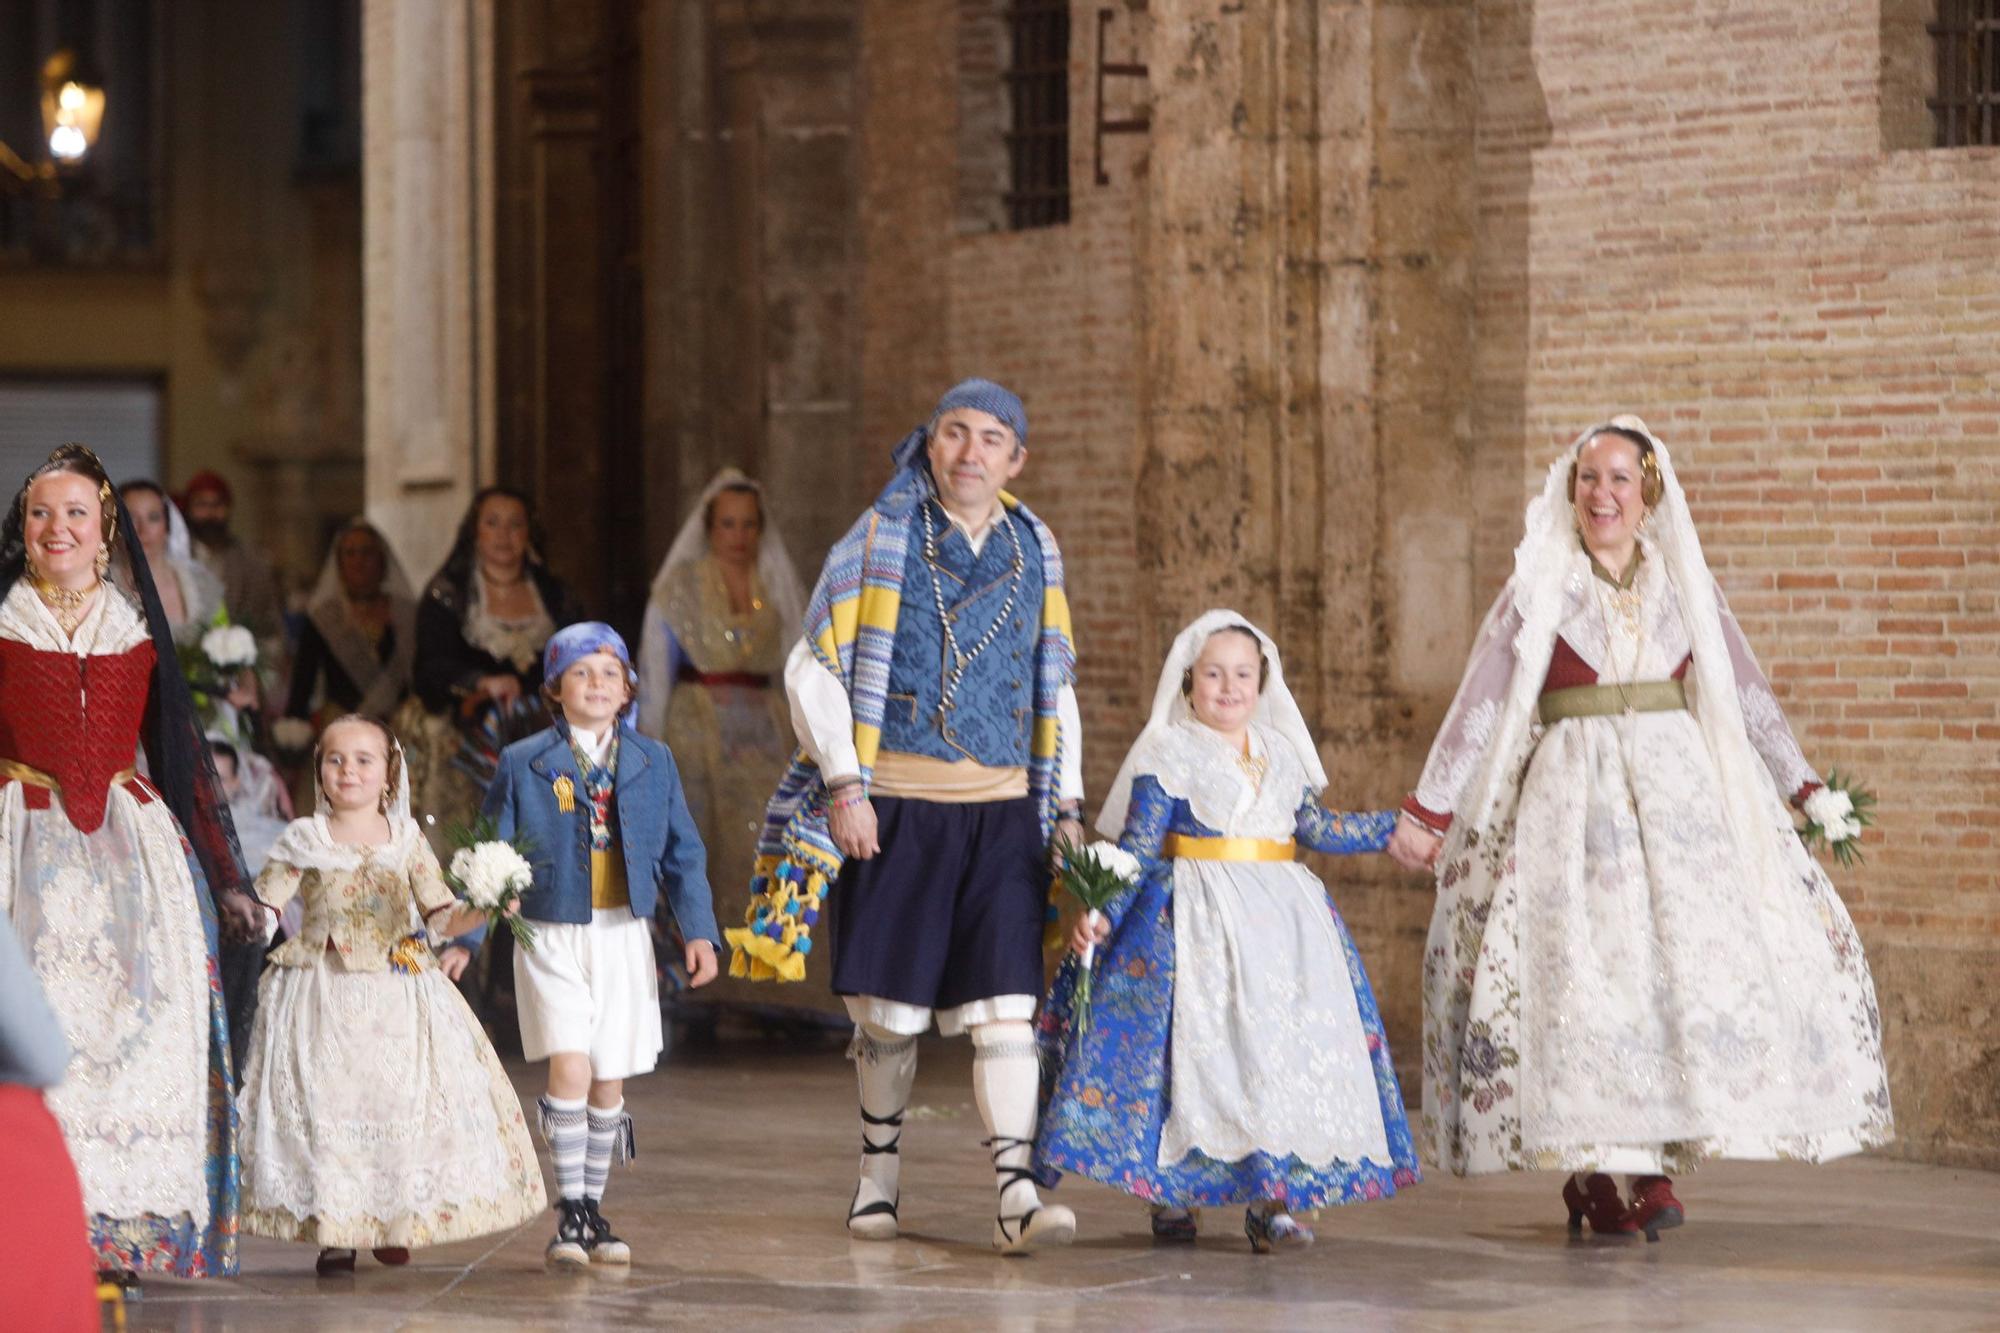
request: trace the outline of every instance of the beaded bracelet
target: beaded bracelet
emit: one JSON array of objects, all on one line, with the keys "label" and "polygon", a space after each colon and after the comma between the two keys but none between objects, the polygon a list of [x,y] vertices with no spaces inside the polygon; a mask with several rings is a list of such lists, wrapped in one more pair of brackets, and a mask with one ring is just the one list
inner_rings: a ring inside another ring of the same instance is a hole
[{"label": "beaded bracelet", "polygon": [[865,789],[858,783],[845,785],[834,792],[831,801],[832,807],[836,809],[848,809],[865,804],[868,798]]}]

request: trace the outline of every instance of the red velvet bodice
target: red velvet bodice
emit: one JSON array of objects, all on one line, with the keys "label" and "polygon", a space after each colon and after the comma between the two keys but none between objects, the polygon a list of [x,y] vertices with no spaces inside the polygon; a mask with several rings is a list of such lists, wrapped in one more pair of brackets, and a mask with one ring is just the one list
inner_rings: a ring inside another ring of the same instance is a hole
[{"label": "red velvet bodice", "polygon": [[55,778],[69,819],[81,832],[94,833],[104,821],[111,779],[133,765],[157,652],[149,641],[122,653],[81,657],[69,652],[45,651],[11,639],[0,639],[0,755]]},{"label": "red velvet bodice", "polygon": [[[1559,634],[1555,641],[1548,670],[1544,680],[1541,693],[1546,694],[1556,690],[1599,683],[1597,673]],[[1671,676],[1676,680],[1684,679],[1691,665],[1691,654],[1685,656]]]}]

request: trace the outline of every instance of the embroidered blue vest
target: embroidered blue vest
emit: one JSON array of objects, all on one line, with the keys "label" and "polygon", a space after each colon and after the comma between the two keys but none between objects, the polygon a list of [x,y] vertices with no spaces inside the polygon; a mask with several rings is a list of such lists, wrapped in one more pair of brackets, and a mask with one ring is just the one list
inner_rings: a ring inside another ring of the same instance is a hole
[{"label": "embroidered blue vest", "polygon": [[[1008,514],[998,521],[975,558],[968,540],[950,523],[934,499],[926,501],[938,536],[938,568],[934,570],[923,552],[921,518],[913,526],[891,662],[881,749],[952,761],[970,759],[991,767],[1027,766],[1033,722],[1034,665],[1042,598],[1041,551],[1028,525]],[[933,586],[941,589],[960,652],[970,651],[995,623],[1012,583],[1015,544],[998,524],[1004,523],[1020,544],[1023,571],[1013,605],[995,637],[964,671],[946,719],[938,718],[945,674],[945,649]]]}]

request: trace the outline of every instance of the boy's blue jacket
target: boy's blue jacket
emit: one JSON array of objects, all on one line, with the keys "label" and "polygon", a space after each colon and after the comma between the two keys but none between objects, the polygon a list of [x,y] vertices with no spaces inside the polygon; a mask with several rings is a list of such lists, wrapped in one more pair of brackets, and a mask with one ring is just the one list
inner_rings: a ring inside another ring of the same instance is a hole
[{"label": "boy's blue jacket", "polygon": [[[528,854],[535,882],[522,899],[522,915],[532,920],[583,924],[591,920],[588,802],[566,730],[557,725],[506,747],[482,808],[504,840],[523,833],[533,844]],[[706,854],[690,812],[670,749],[621,721],[614,802],[633,915],[642,920],[655,914],[662,889],[685,939],[705,938],[722,947],[705,870]],[[560,812],[554,790],[558,777],[568,776],[575,792],[571,812]]]}]

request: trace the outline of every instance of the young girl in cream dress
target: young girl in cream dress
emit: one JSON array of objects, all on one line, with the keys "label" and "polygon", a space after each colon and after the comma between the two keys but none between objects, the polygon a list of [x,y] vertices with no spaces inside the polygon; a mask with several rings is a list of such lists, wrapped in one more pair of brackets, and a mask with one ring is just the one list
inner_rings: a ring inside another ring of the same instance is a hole
[{"label": "young girl in cream dress", "polygon": [[412,909],[448,936],[478,925],[480,913],[458,905],[410,811],[401,750],[383,723],[352,714],[327,726],[316,750],[317,812],[286,827],[257,881],[259,897],[278,910],[296,895],[305,901],[300,931],[273,953],[265,977],[240,1099],[244,1232],[321,1244],[320,1273],[353,1271],[357,1248],[368,1247],[383,1264],[407,1263],[410,1249],[502,1231],[539,1214],[547,1206],[544,1187],[518,1099],[484,1034],[414,923]]}]

